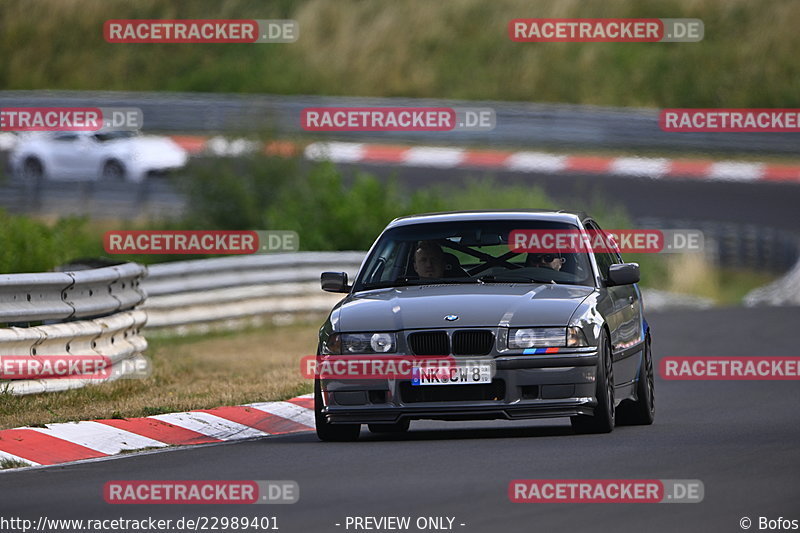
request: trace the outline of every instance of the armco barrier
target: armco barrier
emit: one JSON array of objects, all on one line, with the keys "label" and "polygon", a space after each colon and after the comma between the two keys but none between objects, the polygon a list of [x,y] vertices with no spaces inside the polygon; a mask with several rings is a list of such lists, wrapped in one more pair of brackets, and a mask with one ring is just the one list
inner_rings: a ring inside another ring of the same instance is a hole
[{"label": "armco barrier", "polygon": [[669,133],[659,129],[659,110],[542,103],[427,99],[187,93],[68,91],[0,91],[0,107],[40,106],[45,107],[136,107],[143,110],[145,128],[150,131],[237,133],[269,130],[284,135],[304,135],[300,122],[301,111],[308,107],[430,107],[493,108],[496,114],[496,128],[490,131],[406,132],[336,132],[335,138],[343,140],[393,140],[426,143],[572,147],[593,148],[723,151],[795,154],[797,149],[796,133],[727,133],[711,132]]},{"label": "armco barrier", "polygon": [[29,274],[8,274],[0,276],[0,323],[8,326],[0,329],[0,356],[105,356],[112,366],[105,377],[83,377],[79,374],[63,378],[0,380],[0,393],[29,394],[76,388],[92,383],[117,379],[133,372],[139,372],[146,367],[142,354],[148,344],[140,332],[147,319],[145,312],[134,308],[145,300],[145,294],[138,285],[146,272],[146,267],[133,263],[75,272]]},{"label": "armco barrier", "polygon": [[[319,277],[322,271],[346,271],[351,280],[365,258],[365,252],[301,252],[288,254],[247,256],[179,262],[150,266],[148,278],[142,283],[148,294],[144,307],[148,315],[147,330],[148,335],[164,332],[182,334],[216,329],[227,330],[261,324],[267,321],[278,324],[286,323],[298,318],[326,314],[344,295],[324,293],[320,289]],[[714,303],[705,298],[674,294],[646,289],[644,297],[650,309],[691,308],[708,308]]]},{"label": "armco barrier", "polygon": [[140,279],[146,274],[146,268],[133,262],[121,265],[73,272],[28,274],[0,274],[0,323],[20,323],[47,320],[64,320],[106,315],[122,310],[132,308],[144,301],[145,297],[139,286]]},{"label": "armco barrier", "polygon": [[274,255],[254,255],[170,263],[151,266],[144,286],[148,295],[144,308],[148,315],[148,331],[165,330],[180,333],[218,328],[229,329],[245,324],[259,324],[268,318],[277,323],[282,323],[300,315],[326,313],[342,296],[322,292],[319,286],[320,272],[327,270],[345,271],[353,277],[365,256],[365,252],[303,252]]}]

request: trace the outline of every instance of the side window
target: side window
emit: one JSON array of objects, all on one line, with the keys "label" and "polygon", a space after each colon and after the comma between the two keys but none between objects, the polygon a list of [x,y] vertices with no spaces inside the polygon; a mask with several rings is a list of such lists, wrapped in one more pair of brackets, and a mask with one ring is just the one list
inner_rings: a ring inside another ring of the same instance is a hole
[{"label": "side window", "polygon": [[[599,250],[593,253],[594,256],[600,271],[601,276],[605,279],[607,279],[610,265],[621,263],[619,256],[615,253]],[[590,221],[586,225],[587,229],[595,231],[602,231],[596,223]]]},{"label": "side window", "polygon": [[74,133],[60,133],[53,136],[52,139],[53,141],[66,142],[73,142],[78,140],[78,135]]}]

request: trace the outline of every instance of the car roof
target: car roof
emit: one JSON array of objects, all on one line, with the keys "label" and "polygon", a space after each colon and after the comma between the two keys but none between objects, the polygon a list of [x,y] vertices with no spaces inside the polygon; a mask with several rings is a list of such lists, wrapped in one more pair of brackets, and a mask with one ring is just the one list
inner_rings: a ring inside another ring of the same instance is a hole
[{"label": "car roof", "polygon": [[588,215],[579,211],[532,209],[518,209],[514,210],[481,210],[428,213],[412,215],[397,218],[390,223],[387,228],[417,224],[440,222],[448,222],[494,220],[534,220],[569,223],[574,224],[589,219]]}]

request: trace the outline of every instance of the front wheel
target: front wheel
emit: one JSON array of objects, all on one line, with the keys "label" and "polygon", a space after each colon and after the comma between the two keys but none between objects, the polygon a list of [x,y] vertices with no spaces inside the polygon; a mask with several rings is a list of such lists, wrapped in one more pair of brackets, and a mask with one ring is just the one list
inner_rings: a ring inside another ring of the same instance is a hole
[{"label": "front wheel", "polygon": [[323,406],[320,380],[315,378],[314,393],[314,406],[316,433],[318,437],[321,441],[340,442],[348,442],[357,440],[360,432],[360,424],[330,424],[322,413]]},{"label": "front wheel", "polygon": [[101,173],[101,177],[104,181],[115,182],[125,181],[126,173],[125,169],[121,163],[114,160],[112,160],[105,163]]},{"label": "front wheel", "polygon": [[606,331],[602,330],[598,343],[598,362],[596,376],[596,395],[597,403],[593,416],[583,415],[571,416],[571,424],[574,431],[579,434],[600,433],[608,433],[613,431],[615,425],[614,386],[614,379],[611,347]]},{"label": "front wheel", "polygon": [[39,159],[31,157],[24,161],[22,168],[22,177],[27,181],[35,183],[39,183],[43,180],[45,175],[43,166]]},{"label": "front wheel", "polygon": [[650,336],[648,331],[645,341],[642,358],[637,381],[637,401],[627,400],[621,403],[618,409],[618,424],[623,425],[651,425],[654,420],[655,408],[654,377]]}]

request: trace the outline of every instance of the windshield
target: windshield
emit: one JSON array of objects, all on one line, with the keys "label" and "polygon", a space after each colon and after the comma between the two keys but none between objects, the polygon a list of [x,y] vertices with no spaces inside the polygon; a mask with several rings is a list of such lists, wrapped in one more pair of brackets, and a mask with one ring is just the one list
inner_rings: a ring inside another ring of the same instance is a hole
[{"label": "windshield", "polygon": [[525,220],[493,220],[483,221],[430,223],[396,227],[384,233],[368,259],[355,282],[355,291],[377,288],[410,285],[451,283],[455,284],[478,283],[551,283],[595,286],[587,253],[561,253],[556,250],[550,255],[511,252],[508,239],[510,231],[522,229],[543,230],[576,230],[577,226],[565,223]]}]

